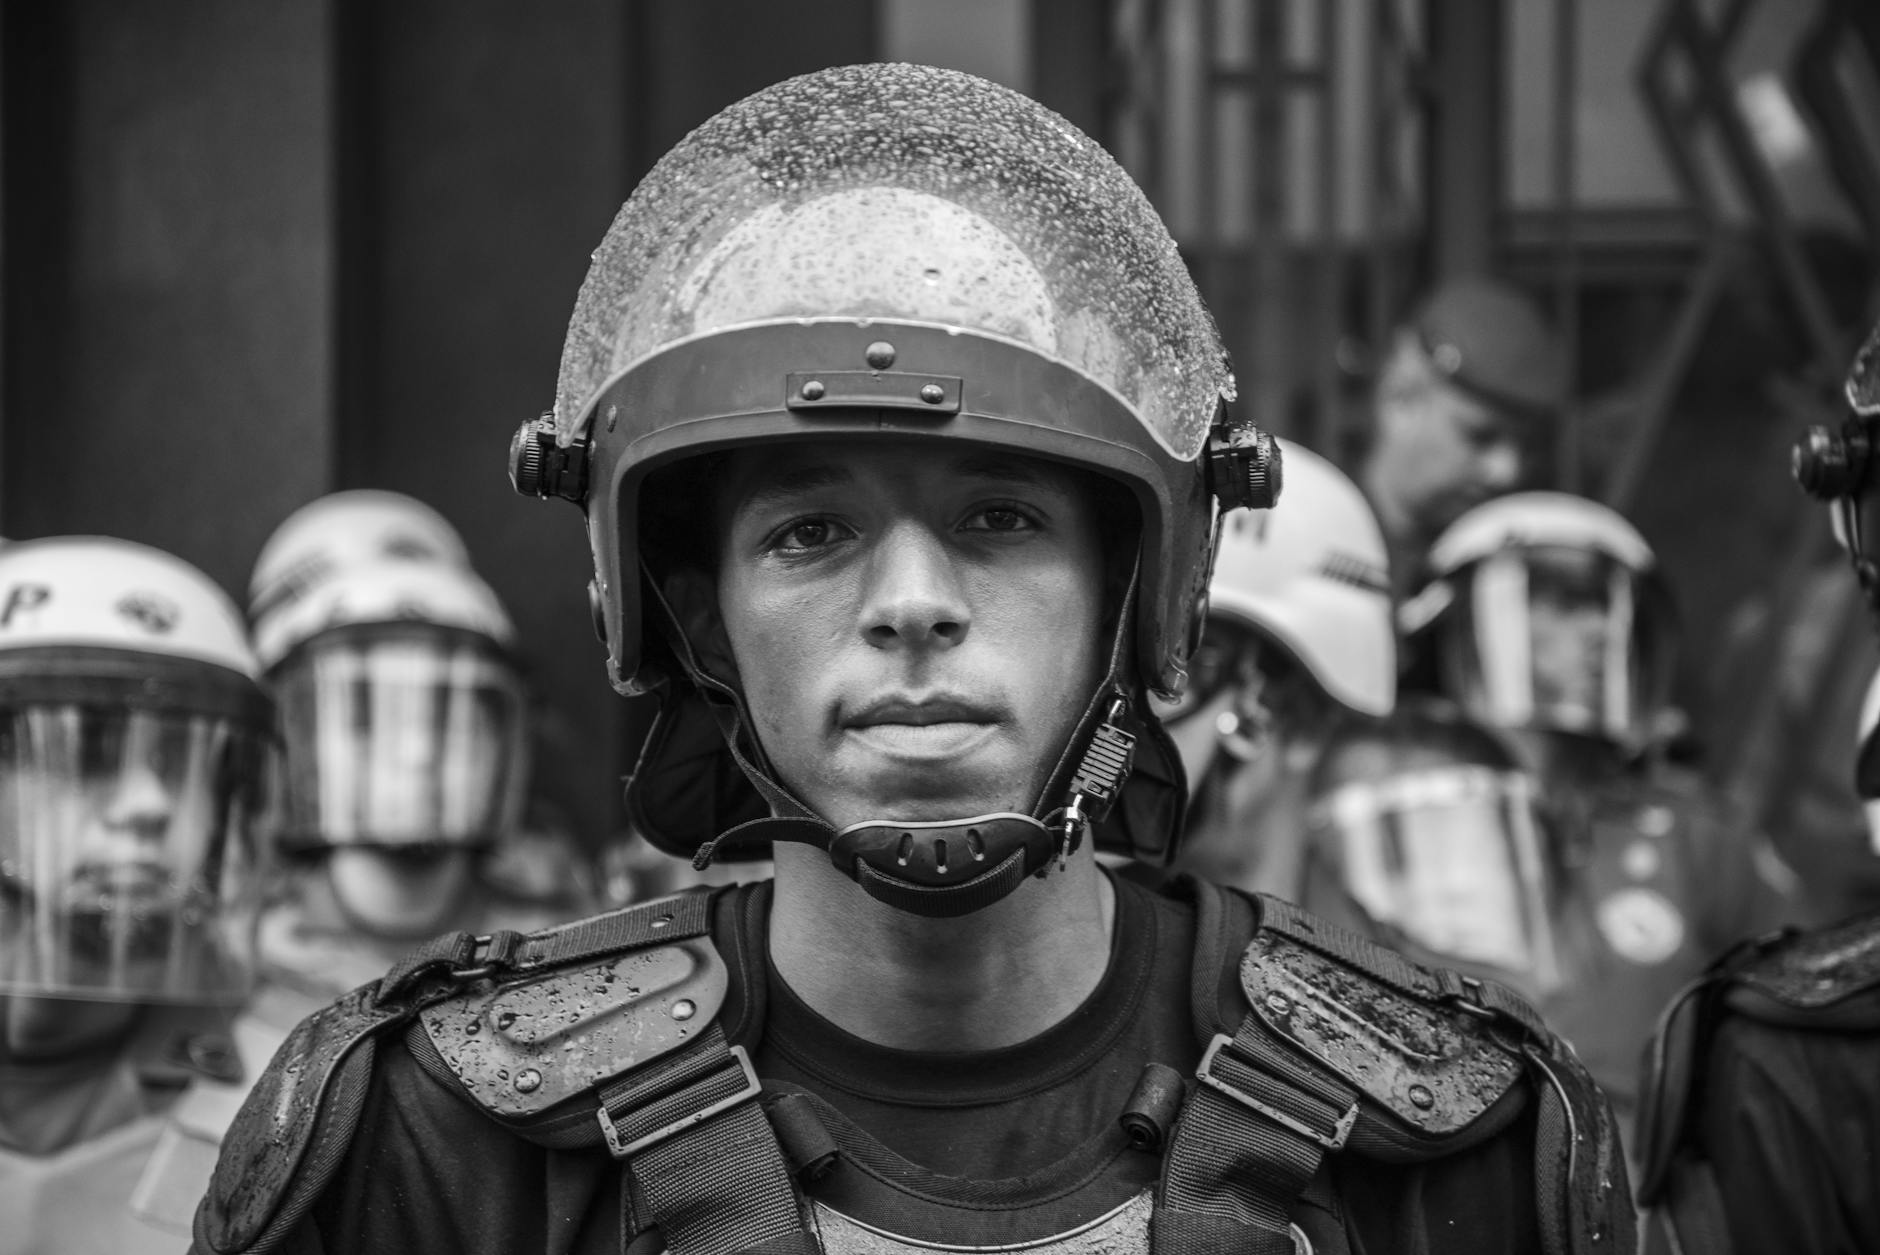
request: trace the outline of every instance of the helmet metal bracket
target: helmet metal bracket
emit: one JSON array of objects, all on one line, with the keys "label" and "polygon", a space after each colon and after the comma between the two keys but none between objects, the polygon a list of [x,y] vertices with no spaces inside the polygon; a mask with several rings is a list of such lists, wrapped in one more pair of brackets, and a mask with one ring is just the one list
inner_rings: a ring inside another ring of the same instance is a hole
[{"label": "helmet metal bracket", "polygon": [[1203,458],[1208,489],[1224,510],[1237,508],[1270,509],[1277,501],[1283,486],[1282,454],[1272,436],[1250,422],[1238,422],[1225,399],[1210,430]]},{"label": "helmet metal bracket", "polygon": [[589,442],[577,435],[564,447],[559,444],[554,416],[550,413],[521,425],[512,439],[509,454],[509,474],[513,489],[522,495],[542,498],[557,497],[581,504],[585,502],[589,475]]}]

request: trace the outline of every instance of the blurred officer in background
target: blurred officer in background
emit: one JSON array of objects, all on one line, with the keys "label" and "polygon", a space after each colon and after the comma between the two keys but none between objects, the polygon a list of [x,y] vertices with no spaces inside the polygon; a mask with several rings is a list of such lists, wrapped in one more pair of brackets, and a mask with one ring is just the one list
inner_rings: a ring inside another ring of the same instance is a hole
[{"label": "blurred officer in background", "polygon": [[1221,884],[1298,900],[1305,780],[1326,738],[1343,718],[1388,714],[1396,689],[1396,651],[1384,541],[1374,515],[1356,486],[1326,458],[1284,439],[1285,494],[1272,510],[1227,515],[1210,583],[1207,625],[1185,696],[1156,708],[1182,756],[1191,796],[1182,868]]},{"label": "blurred officer in background", "polygon": [[273,980],[306,983],[316,1006],[376,976],[418,941],[450,927],[489,932],[491,903],[481,873],[488,855],[519,828],[528,777],[528,694],[510,651],[514,630],[492,591],[466,567],[379,559],[340,566],[310,590],[255,621],[254,642],[280,710],[285,770],[280,846],[287,891],[267,912],[262,929],[263,957]]},{"label": "blurred officer in background", "polygon": [[1400,600],[1423,585],[1427,549],[1439,534],[1469,508],[1530,481],[1534,463],[1549,452],[1567,390],[1565,355],[1533,302],[1519,290],[1486,276],[1451,278],[1432,292],[1394,333],[1373,384],[1373,415],[1357,478],[1387,537],[1394,593]]},{"label": "blurred officer in background", "polygon": [[[1880,913],[1869,911],[1813,932],[1788,931],[1752,939],[1721,958],[1665,1011],[1647,1059],[1639,1200],[1646,1208],[1644,1249],[1654,1255],[1699,1250],[1729,1254],[1839,1255],[1880,1250],[1880,945]],[[1851,413],[1839,432],[1814,428],[1795,449],[1794,471],[1807,492],[1831,504],[1837,538],[1848,548],[1857,583],[1870,611],[1880,615],[1880,573],[1869,544],[1880,531],[1880,480],[1873,452],[1880,425],[1880,327],[1873,329],[1846,382]],[[1865,692],[1855,766],[1855,789],[1867,802],[1870,856],[1880,863],[1880,675]]]},{"label": "blurred officer in background", "polygon": [[196,1079],[232,1080],[237,1066],[227,1023],[250,989],[260,823],[268,809],[273,716],[239,614],[222,590],[188,563],[138,544],[100,537],[63,537],[15,543],[0,552],[0,1250],[10,1255],[183,1250],[197,1194],[164,1188],[161,1171],[150,1175],[168,1107]]},{"label": "blurred officer in background", "polygon": [[1120,166],[1066,121],[1004,87],[935,67],[871,64],[806,74],[729,106],[659,160],[601,242],[571,320],[553,416],[518,431],[511,466],[520,490],[580,503],[615,686],[662,699],[628,802],[646,839],[702,863],[740,844],[774,849],[775,881],[655,900],[530,937],[446,935],[296,1030],[233,1130],[195,1230],[203,1250],[354,1250],[814,1255],[820,1251],[1355,1251],[1628,1251],[1632,1222],[1608,1112],[1577,1064],[1505,989],[1463,1006],[1444,978],[1295,911],[1184,879],[1185,899],[1104,874],[1093,846],[1164,858],[1181,838],[1182,776],[1145,691],[1179,692],[1194,650],[1220,509],[1270,506],[1277,458],[1258,429],[1236,419],[1221,341],[1169,234]]},{"label": "blurred officer in background", "polygon": [[240,1075],[224,1083],[198,1082],[173,1106],[145,1192],[184,1197],[189,1211],[206,1187],[222,1140],[251,1084],[297,1021],[347,991],[376,979],[394,960],[440,930],[534,929],[584,914],[595,906],[594,872],[558,814],[541,800],[524,811],[530,764],[528,693],[511,651],[514,630],[493,592],[471,571],[457,534],[430,508],[399,494],[356,491],[318,500],[288,518],[264,547],[252,582],[252,642],[278,709],[284,771],[272,874],[258,929],[259,988],[232,1026]]},{"label": "blurred officer in background", "polygon": [[1441,698],[1408,695],[1388,718],[1347,725],[1331,738],[1310,777],[1300,903],[1310,911],[1376,933],[1408,953],[1505,983],[1543,1006],[1562,988],[1560,916],[1574,914],[1560,850],[1543,808],[1540,784],[1506,736],[1471,720]]},{"label": "blurred officer in background", "polygon": [[263,919],[262,958],[271,980],[303,988],[312,1000],[281,1026],[376,975],[413,944],[445,928],[537,927],[592,910],[597,875],[561,813],[546,798],[530,797],[531,716],[528,691],[513,651],[514,628],[495,594],[473,571],[463,539],[433,508],[402,493],[358,489],[324,496],[289,515],[262,547],[250,583],[250,618],[255,646],[281,710],[286,771],[281,842],[285,879]]},{"label": "blurred officer in background", "polygon": [[1410,607],[1425,617],[1406,646],[1426,652],[1442,689],[1472,718],[1508,733],[1540,776],[1555,826],[1554,851],[1570,889],[1568,915],[1557,927],[1562,984],[1554,997],[1529,988],[1611,1097],[1623,1123],[1636,1108],[1638,1054],[1658,1010],[1715,955],[1741,937],[1787,918],[1787,879],[1771,851],[1742,827],[1703,778],[1665,762],[1656,748],[1673,667],[1675,616],[1670,591],[1644,538],[1616,512],[1584,498],[1558,493],[1523,493],[1482,505],[1454,523],[1430,552],[1435,581]]}]

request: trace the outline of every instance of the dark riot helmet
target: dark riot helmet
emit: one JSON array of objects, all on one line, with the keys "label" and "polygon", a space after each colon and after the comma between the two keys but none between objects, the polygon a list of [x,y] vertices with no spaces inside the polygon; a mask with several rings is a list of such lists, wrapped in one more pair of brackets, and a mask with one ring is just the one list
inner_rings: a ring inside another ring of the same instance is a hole
[{"label": "dark riot helmet", "polygon": [[[702,861],[773,840],[811,841],[878,898],[927,915],[961,914],[997,900],[1101,817],[1099,843],[1144,859],[1167,860],[1179,832],[1183,790],[1174,754],[1140,700],[1143,688],[1178,694],[1204,613],[1219,506],[1268,506],[1279,487],[1271,439],[1228,414],[1235,386],[1216,327],[1164,226],[1140,190],[1104,150],[1065,120],[1022,95],[969,75],[924,66],[873,64],[830,69],[780,83],[727,108],[679,142],[637,187],[596,251],[567,332],[554,413],[517,432],[511,468],[519,492],[572,499],[585,508],[597,576],[589,591],[615,687],[624,694],[660,693],[661,710],[627,790],[633,822],[656,847]],[[646,528],[642,489],[675,464],[739,446],[829,438],[964,442],[1077,467],[1120,484],[1137,510],[1135,577],[1121,607],[1110,667],[1034,813],[935,825],[863,824],[837,835],[792,797],[767,766],[735,687],[700,664],[658,591],[671,536]],[[1158,782],[1111,809],[1133,751],[1137,778]]]},{"label": "dark riot helmet", "polygon": [[[1804,491],[1829,505],[1834,534],[1847,553],[1876,627],[1880,629],[1880,566],[1872,549],[1880,533],[1880,458],[1876,458],[1876,427],[1880,425],[1880,324],[1876,324],[1857,354],[1844,383],[1846,413],[1838,429],[1819,424],[1806,430],[1791,452],[1791,472]],[[1863,713],[1856,765],[1856,790],[1869,804],[1880,797],[1880,737],[1874,730],[1880,723],[1880,708],[1872,691]],[[1879,831],[1874,838],[1880,849]]]}]

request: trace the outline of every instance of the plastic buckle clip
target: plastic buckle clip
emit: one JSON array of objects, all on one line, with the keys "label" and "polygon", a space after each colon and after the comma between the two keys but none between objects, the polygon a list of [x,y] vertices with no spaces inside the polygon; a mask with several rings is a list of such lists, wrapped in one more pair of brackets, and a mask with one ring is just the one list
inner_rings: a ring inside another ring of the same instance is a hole
[{"label": "plastic buckle clip", "polygon": [[1357,1120],[1360,1105],[1355,1100],[1348,1110],[1338,1119],[1329,1133],[1315,1129],[1297,1118],[1279,1110],[1232,1086],[1213,1074],[1213,1065],[1222,1049],[1233,1044],[1233,1037],[1223,1033],[1213,1038],[1195,1074],[1197,1080],[1237,1103],[1314,1142],[1329,1152],[1337,1153],[1344,1147]]},{"label": "plastic buckle clip", "polygon": [[511,967],[524,941],[523,935],[513,930],[502,930],[492,934],[479,935],[474,938],[473,957],[480,957],[482,961],[474,966],[468,966],[451,973],[451,978],[458,982],[467,982],[493,975]]},{"label": "plastic buckle clip", "polygon": [[625,1159],[761,1094],[761,1083],[744,1047],[733,1045],[728,1048],[743,1072],[745,1083],[739,1091],[632,1140],[625,1139],[604,1103],[597,1114],[598,1121],[610,1151],[615,1158]]}]

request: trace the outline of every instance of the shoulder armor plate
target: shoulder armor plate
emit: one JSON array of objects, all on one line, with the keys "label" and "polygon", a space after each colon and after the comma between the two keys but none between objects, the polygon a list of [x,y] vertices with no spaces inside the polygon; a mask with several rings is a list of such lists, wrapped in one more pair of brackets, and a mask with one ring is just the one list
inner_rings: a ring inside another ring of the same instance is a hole
[{"label": "shoulder armor plate", "polygon": [[583,967],[540,972],[501,981],[480,980],[424,1011],[420,1019],[432,1044],[472,1098],[495,1117],[514,1119],[532,1116],[682,1046],[711,1023],[723,1005],[727,987],[727,968],[708,938],[691,938],[615,956]]},{"label": "shoulder armor plate", "polygon": [[1880,915],[1869,915],[1829,929],[1798,934],[1775,946],[1737,977],[1738,985],[1797,1011],[1823,1010],[1880,987]]},{"label": "shoulder armor plate", "polygon": [[1243,955],[1240,968],[1242,989],[1265,1026],[1324,1066],[1410,1127],[1432,1135],[1452,1134],[1474,1122],[1523,1076],[1522,1057],[1489,1034],[1489,1020],[1407,993],[1359,967],[1302,944],[1285,934],[1263,927]]},{"label": "shoulder armor plate", "polygon": [[302,1021],[285,1040],[244,1101],[228,1133],[197,1221],[197,1234],[213,1252],[247,1251],[262,1239],[298,1180],[323,1109],[331,1097],[332,1083],[356,1048],[372,1037],[410,1018],[414,1008],[407,1002],[377,1003],[377,981],[355,990]]}]

